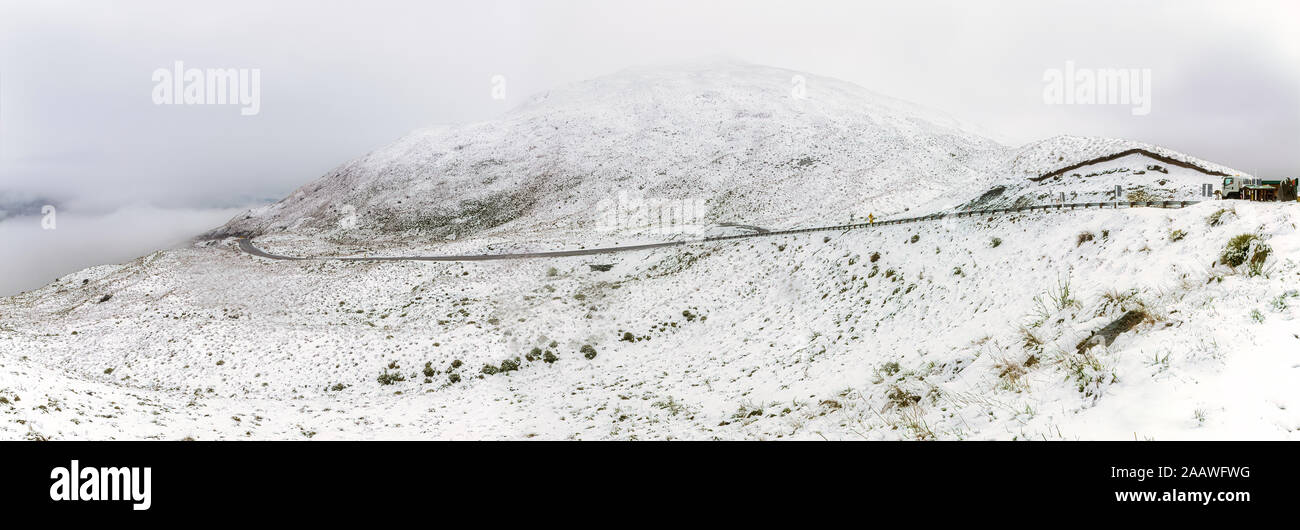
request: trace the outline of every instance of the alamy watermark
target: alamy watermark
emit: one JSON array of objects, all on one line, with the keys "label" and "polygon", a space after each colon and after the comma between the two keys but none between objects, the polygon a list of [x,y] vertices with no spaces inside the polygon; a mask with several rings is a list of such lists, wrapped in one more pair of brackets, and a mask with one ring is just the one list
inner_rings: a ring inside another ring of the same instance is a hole
[{"label": "alamy watermark", "polygon": [[41,220],[41,228],[44,230],[55,230],[57,227],[57,211],[54,205],[43,205],[41,211],[42,215]]},{"label": "alamy watermark", "polygon": [[346,230],[351,230],[357,228],[358,224],[358,217],[355,207],[351,205],[346,204],[341,207],[341,213],[337,225],[339,229]]},{"label": "alamy watermark", "polygon": [[50,477],[53,481],[50,487],[49,496],[52,501],[122,501],[133,502],[132,510],[148,510],[151,506],[151,467],[80,467],[79,460],[71,460],[69,467],[56,467],[51,470]]},{"label": "alamy watermark", "polygon": [[154,70],[152,78],[155,85],[151,94],[154,105],[241,105],[240,114],[244,116],[254,116],[260,113],[261,69],[212,68],[207,69],[185,68],[183,61],[177,60],[171,69],[161,68]]},{"label": "alamy watermark", "polygon": [[675,234],[698,235],[703,233],[707,208],[705,199],[668,199],[646,198],[635,192],[620,191],[615,199],[603,199],[597,203],[597,230],[607,232],[623,229],[642,229],[657,235],[670,235]]},{"label": "alamy watermark", "polygon": [[1043,76],[1044,85],[1043,96],[1044,103],[1052,105],[1132,105],[1131,114],[1137,116],[1145,116],[1151,112],[1151,70],[1147,68],[1104,68],[1100,69],[1076,68],[1074,61],[1066,61],[1064,69],[1050,68],[1045,70]]},{"label": "alamy watermark", "polygon": [[492,76],[490,80],[491,86],[490,94],[492,99],[497,100],[505,100],[506,96],[507,80],[505,76],[501,74],[497,74]]},{"label": "alamy watermark", "polygon": [[807,86],[806,78],[802,75],[794,75],[791,79],[791,98],[799,100],[807,99]]}]

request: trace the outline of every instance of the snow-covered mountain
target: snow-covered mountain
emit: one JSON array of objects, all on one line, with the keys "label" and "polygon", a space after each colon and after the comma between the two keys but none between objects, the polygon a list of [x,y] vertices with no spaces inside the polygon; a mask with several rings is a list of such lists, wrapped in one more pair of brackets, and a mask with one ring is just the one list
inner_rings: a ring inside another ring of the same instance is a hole
[{"label": "snow-covered mountain", "polygon": [[[1136,208],[953,218],[931,223],[764,237],[597,256],[486,262],[275,261],[244,254],[227,234],[256,235],[258,246],[288,254],[571,249],[658,236],[633,225],[603,232],[594,205],[626,190],[666,199],[702,199],[709,205],[707,222],[780,227],[837,224],[854,215],[922,214],[966,205],[1002,185],[990,203],[1063,191],[1089,196],[1113,182],[1196,193],[1201,176],[1152,170],[1142,157],[1095,163],[1042,180],[1043,175],[1141,144],[1061,137],[1012,150],[982,138],[956,122],[838,81],[759,66],[727,63],[629,71],[543,94],[499,121],[419,132],[336,170],[273,205],[240,216],[192,246],[80,271],[34,291],[0,300],[0,438],[210,438],[891,439],[1296,438],[1300,423],[1300,373],[1295,355],[1300,243],[1296,205],[1213,201],[1178,210]],[[1163,157],[1230,171],[1180,154],[1146,146]],[[806,78],[807,100],[790,97],[792,76]]]},{"label": "snow-covered mountain", "polygon": [[[293,233],[356,239],[430,237],[547,231],[559,227],[588,231],[597,218],[592,205],[623,192],[670,200],[706,200],[708,222],[779,226],[892,212],[956,190],[973,190],[988,174],[986,165],[1006,152],[1006,148],[968,131],[955,120],[844,82],[782,69],[722,61],[681,68],[633,69],[543,93],[500,119],[482,123],[422,130],[340,167],[276,203],[233,220],[213,235]],[[792,96],[792,78],[803,75],[806,99]]]},{"label": "snow-covered mountain", "polygon": [[[698,201],[705,206],[698,222],[708,225],[732,223],[777,227],[840,223],[872,214],[881,218],[916,209],[995,207],[1049,202],[1064,192],[1070,201],[1114,200],[1114,186],[1152,200],[1196,198],[1202,183],[1220,181],[1205,172],[1240,172],[1158,146],[1128,140],[1061,136],[1010,149],[978,134],[973,127],[936,112],[874,93],[850,83],[783,69],[726,61],[680,67],[632,69],[542,93],[498,120],[422,130],[343,165],[275,203],[239,216],[205,237],[237,235],[268,236],[271,245],[305,236],[316,244],[302,249],[327,254],[341,246],[355,250],[435,244],[456,237],[460,252],[489,246],[525,249],[524,240],[555,244],[594,232],[601,215],[595,205],[631,195],[673,201]],[[1081,167],[1046,180],[1037,178],[1058,169],[1135,148],[1204,169],[1199,171],[1138,155]],[[644,227],[623,226],[607,242],[622,242]],[[792,93],[796,77],[804,90],[799,98]]]}]

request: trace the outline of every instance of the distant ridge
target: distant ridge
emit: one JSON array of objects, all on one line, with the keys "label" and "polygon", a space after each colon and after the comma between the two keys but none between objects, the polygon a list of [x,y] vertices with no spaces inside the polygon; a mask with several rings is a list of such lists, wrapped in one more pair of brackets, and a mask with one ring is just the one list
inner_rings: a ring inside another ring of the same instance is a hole
[{"label": "distant ridge", "polygon": [[1140,154],[1159,161],[1172,165],[1201,172],[1208,175],[1221,176],[1228,176],[1227,173],[1211,170],[1198,165],[1166,156],[1142,148],[1135,148],[1087,160],[1067,166],[1034,178],[1029,178],[1030,181],[1037,182],[1089,165],[1114,160],[1135,154]]}]

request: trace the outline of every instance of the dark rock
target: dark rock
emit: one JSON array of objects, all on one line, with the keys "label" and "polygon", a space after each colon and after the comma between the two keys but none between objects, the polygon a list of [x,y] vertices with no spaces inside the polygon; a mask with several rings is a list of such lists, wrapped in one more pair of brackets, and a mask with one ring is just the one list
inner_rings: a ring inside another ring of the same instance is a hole
[{"label": "dark rock", "polygon": [[1107,346],[1111,345],[1117,336],[1130,330],[1147,318],[1147,313],[1142,310],[1130,310],[1116,320],[1096,331],[1080,342],[1076,347],[1077,352],[1081,354],[1099,343],[1103,343]]}]

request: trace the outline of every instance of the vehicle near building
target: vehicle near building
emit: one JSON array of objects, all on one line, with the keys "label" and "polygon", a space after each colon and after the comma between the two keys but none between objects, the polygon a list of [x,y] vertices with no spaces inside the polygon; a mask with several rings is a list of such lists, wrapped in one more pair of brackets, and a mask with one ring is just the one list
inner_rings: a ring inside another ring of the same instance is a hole
[{"label": "vehicle near building", "polygon": [[1249,178],[1237,176],[1226,176],[1223,180],[1223,185],[1220,196],[1225,199],[1240,199],[1256,201],[1297,201],[1297,178],[1271,179]]}]

